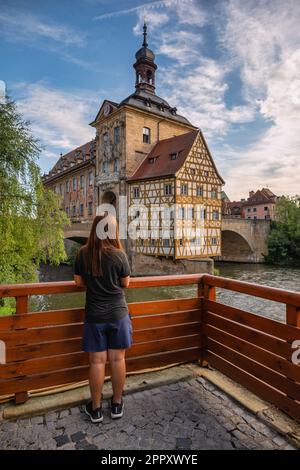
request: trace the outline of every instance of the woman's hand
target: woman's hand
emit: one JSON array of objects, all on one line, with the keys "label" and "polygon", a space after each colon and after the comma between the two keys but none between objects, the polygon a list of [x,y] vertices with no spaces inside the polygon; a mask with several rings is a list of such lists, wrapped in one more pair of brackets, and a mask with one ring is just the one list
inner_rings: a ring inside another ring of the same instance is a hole
[{"label": "woman's hand", "polygon": [[78,275],[74,275],[74,280],[77,287],[86,287],[86,285],[83,278],[82,277]]}]

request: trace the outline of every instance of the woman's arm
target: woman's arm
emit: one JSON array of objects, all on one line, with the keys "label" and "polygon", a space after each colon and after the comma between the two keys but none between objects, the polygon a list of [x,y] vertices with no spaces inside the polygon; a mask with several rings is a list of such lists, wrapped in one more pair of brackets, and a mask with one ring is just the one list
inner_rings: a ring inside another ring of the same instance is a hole
[{"label": "woman's arm", "polygon": [[122,287],[127,288],[129,286],[130,282],[130,276],[125,276],[127,277],[122,277],[120,278],[120,282]]},{"label": "woman's arm", "polygon": [[86,285],[83,278],[80,276],[75,274],[74,276],[74,280],[77,287],[86,287]]}]

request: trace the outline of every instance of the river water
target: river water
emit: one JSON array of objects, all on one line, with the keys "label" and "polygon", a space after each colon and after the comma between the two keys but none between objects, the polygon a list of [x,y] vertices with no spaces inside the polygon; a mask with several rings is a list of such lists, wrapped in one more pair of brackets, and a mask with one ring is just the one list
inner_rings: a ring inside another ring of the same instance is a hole
[{"label": "river water", "polygon": [[[215,263],[220,275],[226,277],[273,287],[277,287],[289,290],[300,291],[300,269],[284,268],[261,264]],[[217,300],[226,304],[281,321],[285,321],[285,306],[274,302],[258,298],[221,289],[217,289]],[[192,286],[165,286],[167,287],[138,289],[126,289],[126,297],[128,302],[137,301],[156,300],[160,299],[190,297],[196,295],[196,287]],[[60,294],[40,296],[34,296],[30,298],[30,311],[47,310],[80,307],[84,306],[85,293],[74,293],[70,294]],[[73,279],[72,267],[63,265],[57,267],[53,267],[46,265],[41,265],[39,272],[39,280],[42,282],[69,280]]]}]

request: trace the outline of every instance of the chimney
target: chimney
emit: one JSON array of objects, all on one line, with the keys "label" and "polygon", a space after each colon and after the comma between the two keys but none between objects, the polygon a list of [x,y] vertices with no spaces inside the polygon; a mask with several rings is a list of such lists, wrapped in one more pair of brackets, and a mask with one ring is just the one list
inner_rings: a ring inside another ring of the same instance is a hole
[{"label": "chimney", "polygon": [[249,197],[252,197],[255,193],[252,189],[249,193]]}]

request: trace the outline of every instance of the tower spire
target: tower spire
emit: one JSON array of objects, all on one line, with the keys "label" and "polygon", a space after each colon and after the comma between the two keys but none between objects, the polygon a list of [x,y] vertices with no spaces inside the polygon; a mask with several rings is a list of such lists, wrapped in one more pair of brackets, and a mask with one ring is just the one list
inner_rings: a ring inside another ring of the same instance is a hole
[{"label": "tower spire", "polygon": [[143,44],[143,47],[148,47],[147,38],[147,28],[146,21],[144,18],[143,34],[144,38],[143,42],[142,46]]},{"label": "tower spire", "polygon": [[146,21],[144,18],[143,33],[143,37],[144,37],[142,46],[135,55],[136,61],[134,65],[133,65],[136,71],[136,83],[135,85],[137,90],[142,90],[146,92],[155,94],[155,73],[157,66],[155,63],[155,55],[152,50],[148,49],[147,34],[147,26]]}]

